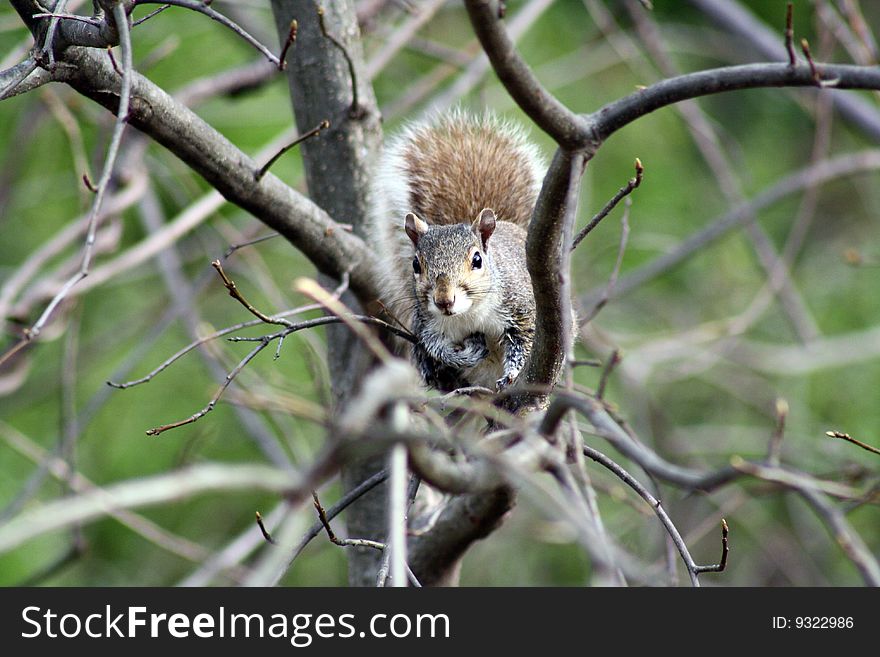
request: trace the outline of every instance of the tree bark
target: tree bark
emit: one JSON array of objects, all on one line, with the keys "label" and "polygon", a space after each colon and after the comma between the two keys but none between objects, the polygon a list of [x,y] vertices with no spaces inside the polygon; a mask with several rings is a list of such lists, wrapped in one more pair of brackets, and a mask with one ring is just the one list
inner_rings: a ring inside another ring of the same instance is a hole
[{"label": "tree bark", "polygon": [[[311,0],[273,0],[272,6],[281,42],[287,41],[292,19],[298,22],[297,38],[287,57],[287,73],[296,122],[301,134],[328,120],[331,128],[300,144],[310,198],[338,222],[351,225],[356,234],[363,235],[363,227],[370,203],[370,172],[382,139],[378,107],[364,66],[360,37],[353,5],[349,0],[323,4],[324,35],[318,13],[321,3]],[[371,363],[369,355],[349,330],[340,325],[327,328],[328,362],[336,408],[341,408],[357,389]],[[353,504],[346,513],[350,537],[384,541],[386,486],[382,484]],[[373,586],[381,562],[381,552],[364,548],[349,549],[349,583],[358,586]],[[382,457],[349,464],[343,469],[342,478],[345,491],[350,490],[382,468]],[[358,313],[359,309],[353,296],[347,294],[343,301]]]}]

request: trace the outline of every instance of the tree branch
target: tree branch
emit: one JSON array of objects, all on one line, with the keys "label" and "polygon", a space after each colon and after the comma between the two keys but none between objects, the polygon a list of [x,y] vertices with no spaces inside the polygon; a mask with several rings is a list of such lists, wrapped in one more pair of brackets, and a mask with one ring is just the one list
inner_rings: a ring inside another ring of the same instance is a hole
[{"label": "tree branch", "polygon": [[[282,235],[306,254],[319,270],[338,279],[348,270],[351,274],[351,288],[361,298],[370,299],[378,297],[372,277],[371,256],[360,239],[344,230],[326,212],[269,173],[258,184],[254,182],[259,168],[254,161],[191,111],[141,75],[133,73],[129,123],[157,141],[199,173],[227,199],[246,210]],[[75,66],[59,68],[55,76],[85,95],[114,112],[118,106],[118,77],[105,57],[94,51],[81,48],[69,48],[64,54],[64,61]]]},{"label": "tree branch", "polygon": [[[816,83],[809,65],[800,65],[793,68],[786,63],[761,63],[706,70],[666,79],[606,105],[588,116],[588,120],[597,139],[603,141],[616,131],[648,113],[683,100],[735,90],[772,87],[814,87]],[[826,83],[833,82],[836,89],[880,89],[880,68],[849,65],[817,64],[820,75]]]},{"label": "tree branch", "polygon": [[581,117],[571,111],[543,87],[530,68],[520,56],[503,25],[496,0],[466,0],[465,4],[473,27],[500,80],[521,109],[543,130],[549,134],[561,147],[573,150],[582,149],[589,138],[589,127]]},{"label": "tree branch", "polygon": [[526,249],[527,264],[535,297],[536,319],[534,345],[523,373],[517,380],[513,393],[504,403],[504,407],[512,411],[543,405],[550,387],[556,383],[562,368],[564,358],[569,354],[573,328],[571,308],[570,267],[572,232],[581,178],[585,164],[584,155],[559,149],[553,159],[540,192],[529,228]]}]

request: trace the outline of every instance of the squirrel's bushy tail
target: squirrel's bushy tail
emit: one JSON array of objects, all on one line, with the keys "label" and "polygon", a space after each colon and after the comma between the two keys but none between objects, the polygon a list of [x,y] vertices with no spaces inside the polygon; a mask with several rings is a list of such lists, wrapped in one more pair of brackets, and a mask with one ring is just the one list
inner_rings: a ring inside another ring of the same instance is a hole
[{"label": "squirrel's bushy tail", "polygon": [[448,224],[472,222],[483,208],[492,207],[499,221],[508,221],[527,228],[546,168],[539,151],[528,139],[524,130],[488,111],[475,116],[462,110],[453,110],[410,125],[386,145],[376,180],[388,204],[389,220],[401,223],[406,212],[413,212],[429,224]]}]

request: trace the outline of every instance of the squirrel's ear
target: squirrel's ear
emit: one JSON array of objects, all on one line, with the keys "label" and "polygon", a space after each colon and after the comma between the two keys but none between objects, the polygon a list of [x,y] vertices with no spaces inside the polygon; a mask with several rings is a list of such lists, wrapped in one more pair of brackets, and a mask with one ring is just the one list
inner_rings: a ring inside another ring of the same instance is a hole
[{"label": "squirrel's ear", "polygon": [[480,213],[478,217],[472,225],[475,234],[480,237],[483,248],[485,249],[488,241],[495,229],[496,225],[496,217],[494,211],[488,208],[484,208]]},{"label": "squirrel's ear", "polygon": [[422,236],[428,231],[428,225],[413,213],[408,213],[405,218],[405,230],[414,245],[417,246],[420,238]]}]

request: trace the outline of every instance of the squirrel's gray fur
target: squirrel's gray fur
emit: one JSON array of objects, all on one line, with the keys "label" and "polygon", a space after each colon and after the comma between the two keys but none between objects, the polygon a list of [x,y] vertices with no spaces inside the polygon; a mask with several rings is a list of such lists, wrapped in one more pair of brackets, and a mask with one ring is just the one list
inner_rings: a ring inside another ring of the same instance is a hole
[{"label": "squirrel's gray fur", "polygon": [[366,239],[377,251],[382,300],[388,310],[414,333],[418,341],[411,351],[426,384],[445,390],[471,385],[502,389],[516,378],[527,359],[534,334],[535,304],[525,258],[526,232],[546,167],[536,147],[529,142],[521,129],[489,113],[475,116],[457,110],[411,125],[387,145],[375,178],[371,219]]}]

